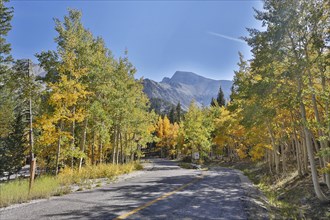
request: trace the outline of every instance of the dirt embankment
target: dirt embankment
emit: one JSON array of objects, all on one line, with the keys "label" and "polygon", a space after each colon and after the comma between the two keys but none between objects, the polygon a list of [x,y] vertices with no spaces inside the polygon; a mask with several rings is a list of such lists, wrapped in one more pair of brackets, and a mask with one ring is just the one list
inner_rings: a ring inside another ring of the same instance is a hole
[{"label": "dirt embankment", "polygon": [[[279,175],[270,174],[268,171],[267,165],[263,163],[254,163],[250,161],[230,162],[221,162],[219,161],[210,163],[209,166],[222,166],[229,167],[241,170],[264,194],[267,198],[268,207],[270,211],[270,217],[273,219],[330,219],[330,203],[323,203],[318,200],[314,193],[311,175],[309,174],[299,178],[297,171],[296,173],[293,168],[291,172],[282,173]],[[320,178],[322,191],[330,198],[330,191]]]}]

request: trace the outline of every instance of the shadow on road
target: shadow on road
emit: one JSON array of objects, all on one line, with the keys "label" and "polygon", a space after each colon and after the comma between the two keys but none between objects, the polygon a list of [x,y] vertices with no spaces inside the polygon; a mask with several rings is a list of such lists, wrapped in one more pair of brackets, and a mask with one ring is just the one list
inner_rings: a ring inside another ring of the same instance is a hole
[{"label": "shadow on road", "polygon": [[[225,170],[221,172],[210,172],[202,180],[163,200],[159,201],[148,207],[129,217],[129,219],[228,219],[246,219],[243,203],[241,201],[244,195],[242,190],[239,185],[240,181],[238,176]],[[77,211],[75,210],[63,212],[59,214],[46,214],[42,215],[43,218],[80,219],[113,219],[119,215],[130,211],[146,203],[155,199],[168,192],[172,191],[189,182],[197,176],[193,175],[181,175],[169,177],[165,176],[155,181],[152,177],[164,169],[177,169],[164,162],[164,165],[160,164],[156,171],[152,171],[153,175],[147,176],[141,181],[120,184],[90,191],[75,193],[76,199],[63,198],[63,200],[70,201],[86,206],[86,209]],[[103,195],[97,200],[95,194]],[[93,199],[89,200],[90,194],[93,194]]]}]

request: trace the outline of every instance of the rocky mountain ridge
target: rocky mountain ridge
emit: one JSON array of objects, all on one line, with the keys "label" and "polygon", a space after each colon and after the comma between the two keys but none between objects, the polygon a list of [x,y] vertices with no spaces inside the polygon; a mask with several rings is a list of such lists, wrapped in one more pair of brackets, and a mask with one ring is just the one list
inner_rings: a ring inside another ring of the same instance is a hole
[{"label": "rocky mountain ridge", "polygon": [[180,102],[183,110],[187,110],[192,100],[195,100],[196,104],[201,107],[204,106],[209,106],[211,101],[212,97],[216,98],[220,85],[225,95],[225,99],[229,99],[232,83],[232,81],[228,80],[215,80],[204,77],[191,72],[176,71],[171,78],[166,77],[165,76],[161,82],[157,82],[149,79],[144,79],[143,83],[144,85],[144,91],[147,95],[151,101],[155,99],[159,100],[163,100],[174,105]]}]

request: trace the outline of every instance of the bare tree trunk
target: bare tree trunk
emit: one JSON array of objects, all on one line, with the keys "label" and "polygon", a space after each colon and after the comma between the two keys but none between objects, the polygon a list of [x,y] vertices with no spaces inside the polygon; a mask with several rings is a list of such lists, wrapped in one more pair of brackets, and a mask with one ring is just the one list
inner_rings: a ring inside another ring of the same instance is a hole
[{"label": "bare tree trunk", "polygon": [[295,150],[296,158],[297,167],[298,175],[301,176],[302,176],[302,171],[300,162],[299,149],[298,145],[293,137],[292,141],[292,145]]},{"label": "bare tree trunk", "polygon": [[[138,144],[137,146],[137,150],[138,152],[142,149],[141,148]],[[137,160],[140,161],[140,152],[137,156]]]},{"label": "bare tree trunk", "polygon": [[[32,91],[30,83],[29,86],[29,127],[29,135],[30,159],[30,169],[29,188],[29,194],[31,190],[34,182],[35,172],[36,160],[34,157],[34,147],[33,128],[33,121],[32,102]],[[31,77],[30,70],[30,60],[28,60],[28,75],[29,81]]]},{"label": "bare tree trunk", "polygon": [[[302,160],[303,156],[302,157],[301,143],[298,138],[297,133],[297,129],[295,125],[293,125],[293,147],[295,148],[296,156],[297,165],[298,175],[301,176],[305,175],[305,172],[303,162]],[[295,122],[295,119],[292,111],[290,111],[291,118],[292,122]]]},{"label": "bare tree trunk", "polygon": [[[31,164],[30,169],[30,173],[31,177],[30,175],[29,190],[29,194],[30,194],[34,181],[36,166],[36,158],[33,158]],[[17,173],[16,176],[17,178]]]},{"label": "bare tree trunk", "polygon": [[267,127],[270,134],[271,140],[271,141],[273,148],[275,160],[275,171],[277,175],[279,172],[279,164],[280,162],[278,154],[278,147],[275,142],[275,138],[272,130],[268,122]]},{"label": "bare tree trunk", "polygon": [[63,121],[61,120],[60,119],[59,132],[58,130],[59,134],[58,142],[57,146],[56,159],[55,167],[56,166],[55,170],[55,174],[58,175],[59,168],[58,170],[59,163],[59,159],[61,150],[61,134],[63,125]]},{"label": "bare tree trunk", "polygon": [[[99,163],[102,164],[103,162],[103,143],[102,136],[101,134],[99,138],[100,138],[99,142],[100,140],[99,147]],[[104,129],[104,122],[102,122],[102,129]]]},{"label": "bare tree trunk", "polygon": [[[314,113],[316,121],[319,125],[320,126],[322,126],[321,118],[319,112],[317,105],[316,98],[316,96],[314,92],[312,92],[312,100]],[[329,173],[324,173],[324,180],[326,183],[329,189],[330,189],[330,177]],[[310,69],[308,67],[308,72],[309,86],[312,88],[314,88]],[[325,149],[327,148],[326,144],[327,146],[326,140],[325,140],[322,138],[320,141],[321,149]],[[325,135],[321,128],[319,126],[318,129],[317,129],[319,137],[323,137],[325,136]],[[326,166],[328,161],[326,157],[322,157],[322,162],[324,168]],[[308,54],[306,50],[307,57],[306,55],[308,62],[309,62]]]},{"label": "bare tree trunk", "polygon": [[115,164],[116,152],[116,146],[118,141],[117,138],[117,130],[115,125],[114,129],[113,138],[113,147],[112,145],[113,149],[112,158],[112,163]]},{"label": "bare tree trunk", "polygon": [[[72,152],[71,159],[71,168],[73,171],[74,165],[74,158],[73,153],[75,149],[75,119],[73,119],[72,124],[72,139],[71,148]],[[75,105],[73,108],[73,115],[75,115]]]},{"label": "bare tree trunk", "polygon": [[[307,127],[307,119],[306,112],[304,104],[302,100],[300,100],[300,109],[303,122],[303,126],[306,143],[306,146],[310,164],[310,166],[312,177],[314,189],[315,192],[317,197],[322,201],[328,201],[328,199],[322,191],[319,184],[318,176],[314,158],[313,146],[312,145],[311,135],[309,130]],[[299,79],[299,90],[301,93],[301,83]]]},{"label": "bare tree trunk", "polygon": [[[133,143],[130,144],[131,148],[131,161],[134,161],[134,154],[133,147]],[[135,138],[135,133],[133,136],[133,141]]]},{"label": "bare tree trunk", "polygon": [[306,138],[303,137],[305,137],[303,132],[303,130],[301,134],[302,140],[302,144],[303,156],[302,154],[303,158],[303,161],[304,169],[306,172],[307,173],[309,172],[308,167],[308,160],[307,149]]},{"label": "bare tree trunk", "polygon": [[269,150],[267,150],[267,154],[266,152],[268,162],[269,170],[269,171],[272,175],[273,170],[272,172],[272,157],[271,153],[273,153]]},{"label": "bare tree trunk", "polygon": [[[84,154],[85,150],[86,140],[87,133],[87,129],[88,119],[86,119],[84,124],[85,124],[83,133],[83,137],[81,150]],[[81,170],[82,165],[83,157],[80,158],[79,166],[79,170]]]},{"label": "bare tree trunk", "polygon": [[99,150],[99,164],[102,164],[103,162],[103,143],[100,137]]},{"label": "bare tree trunk", "polygon": [[[312,177],[313,184],[316,195],[321,201],[328,201],[328,200],[322,191],[320,187],[318,179],[318,175],[315,163],[314,156],[313,148],[311,138],[311,134],[307,126],[307,119],[305,105],[303,101],[303,95],[302,97],[303,89],[303,78],[302,73],[298,72],[297,73],[297,80],[298,92],[297,96],[299,100],[299,104],[301,117],[302,121],[303,131],[305,138],[305,142],[307,150],[308,158],[309,158],[310,166]],[[302,62],[296,50],[293,50],[295,57],[296,60],[298,64]],[[290,38],[292,48],[296,49],[297,47],[295,44],[293,37],[292,37],[289,32],[288,35]]]},{"label": "bare tree trunk", "polygon": [[33,153],[34,147],[33,129],[33,121],[32,106],[32,102],[31,95],[30,93],[29,104],[29,122],[30,126],[29,131],[29,136],[30,154],[30,170],[29,187],[29,194],[31,190],[34,182],[35,172],[36,160],[34,157],[34,151]]},{"label": "bare tree trunk", "polygon": [[124,156],[123,151],[123,146],[122,137],[122,133],[120,133],[120,147],[121,151],[120,156],[120,163],[123,164],[123,154]]},{"label": "bare tree trunk", "polygon": [[287,170],[286,163],[286,151],[287,147],[285,141],[283,144],[282,142],[280,146],[281,150],[282,166],[283,173],[285,174]]},{"label": "bare tree trunk", "polygon": [[95,132],[93,129],[93,136],[92,149],[91,148],[92,152],[90,153],[92,153],[91,158],[92,156],[91,161],[92,165],[95,165]]},{"label": "bare tree trunk", "polygon": [[[312,140],[313,146],[314,144],[316,154],[318,154],[320,150],[320,148],[316,139],[314,135],[312,134],[311,133]],[[320,167],[326,167],[326,161],[323,159],[325,158],[320,156],[318,157],[319,161]],[[324,183],[325,181],[326,183],[326,173],[322,173]]]},{"label": "bare tree trunk", "polygon": [[[126,131],[125,134],[125,148],[128,152],[129,147],[128,149],[128,135]],[[126,157],[126,162],[130,161],[129,160],[129,154],[127,154]]]},{"label": "bare tree trunk", "polygon": [[306,128],[304,128],[304,130],[306,141],[308,155],[310,163],[311,170],[313,183],[315,192],[318,198],[322,201],[328,201],[328,200],[322,191],[319,184],[318,176],[314,158],[313,149],[311,145],[311,140],[309,132],[310,131]]},{"label": "bare tree trunk", "polygon": [[119,140],[120,132],[121,132],[119,127],[118,126],[117,130],[118,128],[117,133],[116,137],[117,135],[116,149],[117,153],[116,158],[116,164],[118,164],[119,160],[118,162],[119,158]]}]

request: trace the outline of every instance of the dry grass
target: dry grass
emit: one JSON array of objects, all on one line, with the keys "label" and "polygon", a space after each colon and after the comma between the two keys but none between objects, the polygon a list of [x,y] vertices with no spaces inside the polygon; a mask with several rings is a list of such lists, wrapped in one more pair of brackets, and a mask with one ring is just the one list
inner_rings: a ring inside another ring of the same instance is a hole
[{"label": "dry grass", "polygon": [[[106,178],[110,181],[119,175],[129,173],[135,170],[140,170],[144,168],[138,163],[129,163],[127,164],[116,165],[110,164],[104,164],[93,166],[88,165],[84,167],[80,171],[77,169],[72,170],[70,169],[64,169],[57,177],[51,176],[43,176],[36,179],[30,194],[28,189],[29,185],[29,179],[18,180],[2,183],[0,186],[0,207],[5,207],[12,204],[27,202],[34,199],[47,198],[51,196],[64,194],[70,192],[70,186],[73,184],[84,185],[88,184],[86,188],[91,188],[91,180],[101,178]],[[82,191],[84,187],[80,187]]]},{"label": "dry grass", "polygon": [[129,173],[135,170],[139,170],[143,168],[139,163],[129,163],[127,164],[121,164],[117,165],[113,164],[103,164],[95,166],[89,165],[88,165],[84,167],[80,170],[76,169],[73,170],[69,168],[64,169],[58,176],[58,178],[61,184],[64,185],[79,184],[83,184],[87,181],[93,179],[103,178],[114,179],[116,176],[124,174]]},{"label": "dry grass", "polygon": [[51,196],[60,194],[65,192],[61,192],[64,188],[62,189],[59,182],[57,178],[50,176],[42,176],[44,177],[37,178],[34,183],[32,190],[29,195],[29,179],[11,181],[11,182],[1,184],[0,191],[0,207],[4,207],[13,204],[26,202],[30,200],[42,198],[48,198]]}]

